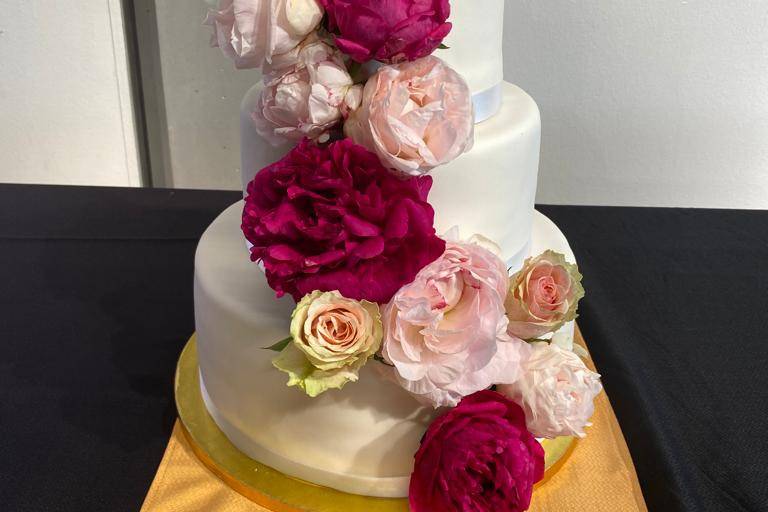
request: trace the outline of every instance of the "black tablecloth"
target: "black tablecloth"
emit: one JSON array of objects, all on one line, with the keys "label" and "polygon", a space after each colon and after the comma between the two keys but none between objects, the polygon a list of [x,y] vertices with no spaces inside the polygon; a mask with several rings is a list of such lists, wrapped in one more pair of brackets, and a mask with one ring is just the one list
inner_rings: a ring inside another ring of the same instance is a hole
[{"label": "black tablecloth", "polygon": [[[175,416],[172,385],[176,357],[194,329],[192,291],[193,259],[197,239],[216,215],[240,196],[234,192],[211,192],[0,185],[0,510],[138,511],[163,453]],[[538,208],[555,221],[568,237],[584,273],[587,292],[579,321],[627,439],[648,506],[653,511],[701,510],[768,511],[768,212],[542,206]]]}]

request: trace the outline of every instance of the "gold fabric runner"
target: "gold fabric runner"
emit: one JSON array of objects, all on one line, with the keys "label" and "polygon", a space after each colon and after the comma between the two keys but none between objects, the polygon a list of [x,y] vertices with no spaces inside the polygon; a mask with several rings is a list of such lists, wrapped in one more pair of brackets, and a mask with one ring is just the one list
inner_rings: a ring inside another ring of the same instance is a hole
[{"label": "gold fabric runner", "polygon": [[[625,441],[607,396],[603,391],[596,401],[592,427],[587,428],[587,437],[579,441],[575,449],[558,472],[543,485],[535,490],[530,510],[534,512],[555,512],[578,511],[601,512],[648,512]],[[167,448],[142,508],[142,512],[180,512],[201,511],[224,512],[271,512],[235,492],[208,470],[193,452],[177,421]],[[584,347],[583,339],[577,329],[576,341]]]}]

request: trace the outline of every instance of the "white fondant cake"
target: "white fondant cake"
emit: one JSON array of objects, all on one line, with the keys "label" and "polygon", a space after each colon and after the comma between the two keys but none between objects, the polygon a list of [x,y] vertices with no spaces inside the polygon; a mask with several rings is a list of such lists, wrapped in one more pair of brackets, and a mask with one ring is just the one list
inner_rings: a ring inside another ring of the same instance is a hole
[{"label": "white fondant cake", "polygon": [[[202,236],[195,260],[195,308],[199,364],[204,398],[212,417],[232,442],[246,454],[289,475],[346,492],[384,497],[406,497],[413,466],[413,456],[428,425],[438,412],[420,404],[401,387],[382,378],[373,360],[361,369],[358,381],[312,398],[286,384],[286,375],[272,367],[273,352],[264,349],[287,335],[294,302],[287,296],[277,301],[260,268],[248,259],[240,226],[243,203],[234,204],[219,216]],[[526,256],[552,249],[574,259],[566,240],[552,222],[534,210],[541,133],[539,111],[534,101],[522,89],[502,81],[503,0],[452,0],[453,31],[445,42],[449,48],[435,52],[465,78],[473,94],[476,122],[473,149],[431,173],[435,180],[428,199],[435,211],[435,227],[440,235],[456,225],[465,237],[477,232],[497,242],[512,271],[517,270]],[[246,94],[241,107],[242,163],[243,190],[258,171],[285,156],[295,143],[274,147],[258,135],[251,117],[262,87],[258,84]],[[571,343],[574,329],[572,321],[554,334],[561,345]]]},{"label": "white fondant cake", "polygon": [[[243,203],[236,203],[221,214],[205,232],[197,249],[194,287],[198,353],[203,392],[209,412],[227,437],[244,453],[288,475],[347,492],[382,497],[406,497],[416,449],[423,434],[436,412],[432,407],[423,407],[399,386],[380,377],[374,360],[362,368],[359,381],[313,398],[287,385],[285,375],[270,365],[275,353],[264,348],[285,337],[288,330],[293,303],[289,297],[277,300],[266,282],[263,272],[244,255],[242,234],[239,227]],[[548,248],[561,252],[573,262],[573,255],[564,237],[550,220],[534,212],[531,252],[537,254]],[[573,324],[569,322],[556,336],[573,339]]]}]

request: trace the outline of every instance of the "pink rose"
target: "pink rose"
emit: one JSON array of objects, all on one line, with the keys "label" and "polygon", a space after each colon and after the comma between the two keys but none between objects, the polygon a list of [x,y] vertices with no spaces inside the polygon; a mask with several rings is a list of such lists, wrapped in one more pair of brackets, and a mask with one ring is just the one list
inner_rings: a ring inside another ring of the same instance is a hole
[{"label": "pink rose", "polygon": [[584,290],[581,284],[581,276],[576,265],[566,262],[564,255],[549,250],[536,257],[527,259],[519,272],[512,276],[510,288],[505,302],[505,306],[509,320],[508,333],[523,339],[535,338],[557,330],[565,323],[576,318],[576,312],[579,300],[584,296]]},{"label": "pink rose", "polygon": [[526,429],[523,410],[517,405],[494,391],[480,391],[463,399],[459,405],[435,420],[429,427],[415,456],[415,465],[409,488],[409,503],[411,512],[459,511],[486,512],[520,512],[529,508],[534,484],[543,478],[545,465],[543,448]]},{"label": "pink rose", "polygon": [[498,391],[522,406],[525,411],[528,429],[537,437],[554,438],[560,436],[585,436],[584,427],[590,425],[589,421],[594,411],[594,400],[601,390],[600,375],[588,369],[581,359],[573,352],[545,343],[535,343],[529,359],[525,362],[523,375],[516,383],[498,386]]},{"label": "pink rose", "polygon": [[508,277],[504,262],[490,250],[473,243],[449,242],[442,256],[419,271],[413,282],[401,288],[383,310],[384,336],[381,355],[394,366],[392,373],[399,384],[421,401],[436,406],[454,406],[463,397],[501,382],[510,383],[519,377],[522,360],[529,349],[527,344],[506,334],[507,319],[504,312],[503,303],[508,283]]},{"label": "pink rose", "polygon": [[418,175],[426,173],[435,167],[449,162],[471,148],[473,144],[474,122],[471,94],[465,80],[440,59],[430,56],[416,61],[380,68],[368,81],[365,86],[362,105],[350,118],[345,125],[345,133],[358,143],[377,153],[385,165],[409,175]]},{"label": "pink rose", "polygon": [[415,60],[430,54],[438,47],[451,30],[451,23],[446,22],[450,12],[449,0],[390,0],[383,3],[379,0],[320,0],[327,12],[330,31],[338,34],[335,41],[339,48],[358,62],[376,60],[388,63],[395,63],[407,60]]},{"label": "pink rose", "polygon": [[273,56],[289,52],[319,25],[323,15],[323,10],[316,0],[219,0],[218,9],[209,11],[204,24],[214,26],[214,33],[211,40],[211,45],[220,47],[223,53],[234,61],[238,69],[260,67],[266,62],[271,62]]},{"label": "pink rose", "polygon": [[442,254],[446,243],[436,235],[433,225],[434,211],[426,200],[433,180],[428,177],[400,180],[382,166],[374,154],[346,139],[324,146],[316,146],[305,138],[300,144],[279,161],[259,171],[248,186],[242,220],[242,232],[253,245],[250,259],[263,261],[268,281],[279,297],[288,292],[296,300],[313,291],[338,291],[346,298],[382,303],[387,302],[400,287],[413,280],[417,272]]},{"label": "pink rose", "polygon": [[[362,86],[354,84],[345,66],[340,52],[324,42],[314,39],[301,46],[293,63],[287,66],[283,63],[279,71],[273,71],[264,78],[265,86],[259,99],[258,107],[252,115],[258,133],[274,145],[284,144],[286,140],[300,141],[304,137],[322,141],[328,138],[328,132],[341,121],[348,111],[358,107],[362,94]],[[276,66],[268,66],[271,71]]]}]

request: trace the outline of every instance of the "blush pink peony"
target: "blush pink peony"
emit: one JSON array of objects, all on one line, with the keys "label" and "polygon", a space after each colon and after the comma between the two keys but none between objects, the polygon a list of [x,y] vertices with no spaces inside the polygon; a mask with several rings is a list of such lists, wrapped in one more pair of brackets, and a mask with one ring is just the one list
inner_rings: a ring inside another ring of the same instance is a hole
[{"label": "blush pink peony", "polygon": [[600,375],[588,369],[582,360],[573,352],[545,343],[536,343],[528,359],[525,363],[523,375],[515,383],[497,386],[500,392],[523,407],[526,417],[528,429],[538,437],[551,438],[574,435],[580,437],[585,437],[584,428],[590,425],[589,420],[594,411],[594,400],[601,390]]},{"label": "blush pink peony", "polygon": [[519,272],[512,276],[510,287],[505,303],[507,314],[509,318],[508,333],[523,339],[535,338],[557,330],[565,323],[576,318],[576,312],[579,300],[584,296],[584,290],[581,284],[581,276],[576,265],[566,262],[564,255],[551,251],[547,251],[536,257],[527,259]]},{"label": "blush pink peony", "polygon": [[288,65],[281,61],[279,70],[274,66],[267,67],[272,71],[264,77],[265,85],[261,92],[257,108],[251,116],[259,134],[274,145],[284,144],[286,140],[299,141],[305,137],[324,142],[329,136],[329,130],[335,127],[350,110],[358,107],[362,94],[362,85],[355,85],[346,68],[341,54],[337,49],[315,38],[309,38],[296,53],[295,61]]},{"label": "blush pink peony", "polygon": [[457,406],[436,419],[429,427],[415,456],[414,472],[411,477],[409,489],[409,505],[412,512],[460,511],[465,512],[521,512],[529,508],[534,484],[543,478],[545,465],[544,450],[525,426],[525,417],[521,408],[498,393],[491,391],[480,391],[463,399]]},{"label": "blush pink peony", "polygon": [[471,94],[465,80],[440,59],[430,56],[416,61],[380,68],[366,83],[361,107],[352,114],[344,126],[346,135],[377,154],[385,165],[407,175],[418,175],[426,173],[435,167],[449,162],[471,148],[473,144],[474,122]]},{"label": "blush pink peony", "polygon": [[525,343],[506,334],[507,321],[502,303],[509,283],[504,261],[488,249],[472,242],[448,242],[443,255],[420,271],[413,282],[402,287],[385,307],[382,316],[384,326],[383,357],[394,366],[392,373],[399,384],[421,401],[435,407],[456,405],[462,397],[487,388],[496,383],[511,383],[519,377],[522,362],[530,347]]},{"label": "blush pink peony", "polygon": [[220,47],[223,53],[234,61],[236,67],[240,69],[260,67],[265,63],[271,62],[274,56],[290,52],[308,35],[317,28],[323,16],[323,10],[316,0],[219,0],[218,8],[209,12],[205,24],[210,25],[215,29],[211,41],[212,45]]},{"label": "blush pink peony", "polygon": [[433,225],[434,211],[426,200],[432,183],[431,177],[399,179],[382,166],[374,154],[346,139],[318,147],[305,138],[300,144],[279,161],[259,171],[248,186],[242,220],[242,232],[252,244],[251,259],[263,261],[268,282],[280,297],[287,292],[296,300],[313,291],[338,291],[346,298],[386,303],[398,289],[413,279],[419,270],[440,256],[446,243],[436,235]]},{"label": "blush pink peony", "polygon": [[378,0],[320,0],[327,12],[329,29],[337,35],[335,42],[339,48],[357,62],[376,60],[389,63],[395,63],[407,60],[415,60],[430,54],[438,47],[451,30],[451,24],[446,21],[450,14],[450,5],[448,0],[389,0],[385,2]]}]

